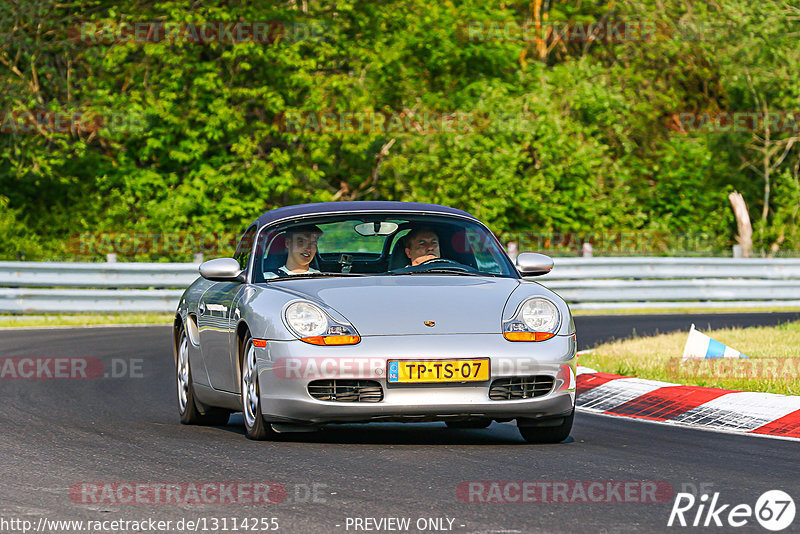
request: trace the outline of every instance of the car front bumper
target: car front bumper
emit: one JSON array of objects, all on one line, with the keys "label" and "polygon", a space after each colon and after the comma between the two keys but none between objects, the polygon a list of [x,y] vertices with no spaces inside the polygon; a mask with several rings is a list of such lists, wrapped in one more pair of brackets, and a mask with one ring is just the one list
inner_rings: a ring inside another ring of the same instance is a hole
[{"label": "car front bumper", "polygon": [[[313,424],[344,422],[394,421],[423,421],[481,417],[505,420],[524,418],[530,421],[566,416],[573,410],[575,402],[575,361],[576,345],[574,335],[558,336],[542,342],[509,342],[498,334],[472,334],[464,335],[365,336],[356,346],[315,346],[299,341],[268,341],[266,347],[257,349],[262,413],[267,421]],[[467,358],[490,358],[490,378],[488,382],[408,385],[386,384],[387,359],[463,359]],[[532,398],[512,400],[490,400],[489,395],[490,384],[494,379],[518,376],[547,375],[556,377],[564,364],[571,368],[570,383],[565,384],[558,380],[550,393]],[[343,402],[317,400],[306,389],[310,382],[321,379],[347,379],[374,380],[383,388],[383,399],[378,402]]]}]

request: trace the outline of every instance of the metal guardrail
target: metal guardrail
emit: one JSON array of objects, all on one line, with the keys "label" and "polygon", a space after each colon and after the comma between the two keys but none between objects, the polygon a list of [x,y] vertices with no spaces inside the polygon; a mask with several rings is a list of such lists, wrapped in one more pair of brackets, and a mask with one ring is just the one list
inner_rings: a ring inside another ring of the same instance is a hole
[{"label": "metal guardrail", "polygon": [[671,257],[630,257],[626,258],[555,258],[555,268],[548,275],[530,278],[555,291],[575,309],[693,308],[800,307],[800,259],[675,258]]},{"label": "metal guardrail", "polygon": [[[585,308],[598,309],[693,307],[717,308],[779,306],[800,307],[800,259],[759,259],[638,257],[634,258],[555,258],[555,269],[546,276],[529,278],[559,293],[575,309]],[[198,263],[74,263],[0,262],[0,313],[151,312],[173,312],[184,288],[198,277]]]},{"label": "metal guardrail", "polygon": [[698,280],[595,280],[543,281],[543,285],[553,290],[569,302],[652,301],[658,300],[677,301],[737,301],[760,300],[800,300],[800,280],[794,281],[731,279],[727,280],[715,279],[700,279]]},{"label": "metal guardrail", "polygon": [[50,262],[0,262],[0,287],[44,288],[48,287],[125,288],[185,288],[199,276],[198,264],[194,263],[72,263]]},{"label": "metal guardrail", "polygon": [[71,263],[49,262],[0,262],[0,313],[22,314],[27,313],[134,312],[173,312],[184,289],[199,277],[198,264],[194,263]]},{"label": "metal guardrail", "polygon": [[582,280],[599,279],[671,279],[740,278],[779,280],[800,280],[800,259],[751,259],[660,257],[633,257],[615,258],[602,257],[598,258],[555,258],[555,267],[550,274],[536,278],[540,281],[578,279]]},{"label": "metal guardrail", "polygon": [[160,312],[165,313],[174,312],[183,290],[149,289],[151,290],[121,289],[80,290],[72,289],[29,289],[0,289],[0,312],[20,314],[27,313],[75,313],[98,312],[109,313],[132,312]]}]

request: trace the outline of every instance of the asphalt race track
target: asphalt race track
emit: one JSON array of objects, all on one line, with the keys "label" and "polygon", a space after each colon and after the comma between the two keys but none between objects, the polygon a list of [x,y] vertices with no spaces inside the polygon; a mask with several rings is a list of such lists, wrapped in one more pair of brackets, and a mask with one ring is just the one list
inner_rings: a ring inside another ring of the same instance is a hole
[{"label": "asphalt race track", "polygon": [[[249,518],[277,518],[280,532],[374,532],[376,524],[356,519],[410,518],[410,532],[417,532],[416,521],[448,517],[436,532],[661,532],[690,530],[666,526],[675,494],[656,502],[584,502],[573,496],[572,502],[472,503],[456,488],[469,481],[517,481],[574,483],[644,481],[670,485],[673,491],[703,487],[710,493],[719,492],[719,504],[754,504],[766,490],[783,489],[799,500],[800,442],[724,434],[579,413],[570,439],[559,445],[530,445],[523,442],[513,424],[494,424],[487,430],[452,430],[439,423],[348,425],[274,442],[251,442],[244,437],[241,415],[235,414],[226,427],[183,426],[178,422],[169,327],[102,328],[0,331],[0,357],[81,357],[102,359],[104,376],[91,379],[0,379],[0,532],[19,532],[2,520],[83,520],[205,520],[208,533],[212,520],[229,522]],[[143,485],[210,482],[276,482],[286,489],[285,499],[276,504],[218,503],[214,504],[91,502],[69,488],[86,488],[85,484],[124,483]],[[800,318],[800,314],[577,317],[580,348],[588,348],[605,339],[677,329],[686,330],[693,321],[699,328],[775,323]],[[742,530],[766,532],[753,517]],[[784,532],[800,531],[800,517]],[[711,527],[691,531],[721,531]],[[77,531],[49,528],[49,532]],[[696,507],[686,517],[693,521]]]}]

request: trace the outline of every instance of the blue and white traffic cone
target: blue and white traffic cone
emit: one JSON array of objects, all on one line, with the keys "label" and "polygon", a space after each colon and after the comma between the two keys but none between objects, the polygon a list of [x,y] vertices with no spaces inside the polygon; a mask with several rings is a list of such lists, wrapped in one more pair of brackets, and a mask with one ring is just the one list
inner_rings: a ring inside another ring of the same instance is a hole
[{"label": "blue and white traffic cone", "polygon": [[734,349],[696,330],[694,324],[692,324],[683,354],[683,359],[705,359],[728,358],[743,358],[748,359],[749,357]]}]

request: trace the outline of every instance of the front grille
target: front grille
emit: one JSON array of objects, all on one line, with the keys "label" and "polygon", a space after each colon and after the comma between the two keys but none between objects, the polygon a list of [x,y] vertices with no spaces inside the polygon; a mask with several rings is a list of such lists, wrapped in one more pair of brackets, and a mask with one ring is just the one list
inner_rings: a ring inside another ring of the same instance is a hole
[{"label": "front grille", "polygon": [[552,390],[554,383],[554,377],[547,375],[537,375],[533,376],[523,376],[497,379],[492,382],[489,392],[489,398],[492,400],[511,400],[532,398],[546,395]]},{"label": "front grille", "polygon": [[311,382],[308,386],[308,391],[310,395],[316,399],[320,400],[340,402],[380,402],[383,398],[383,390],[381,386],[378,382],[369,380],[343,380],[332,379],[328,380],[318,380]]}]

